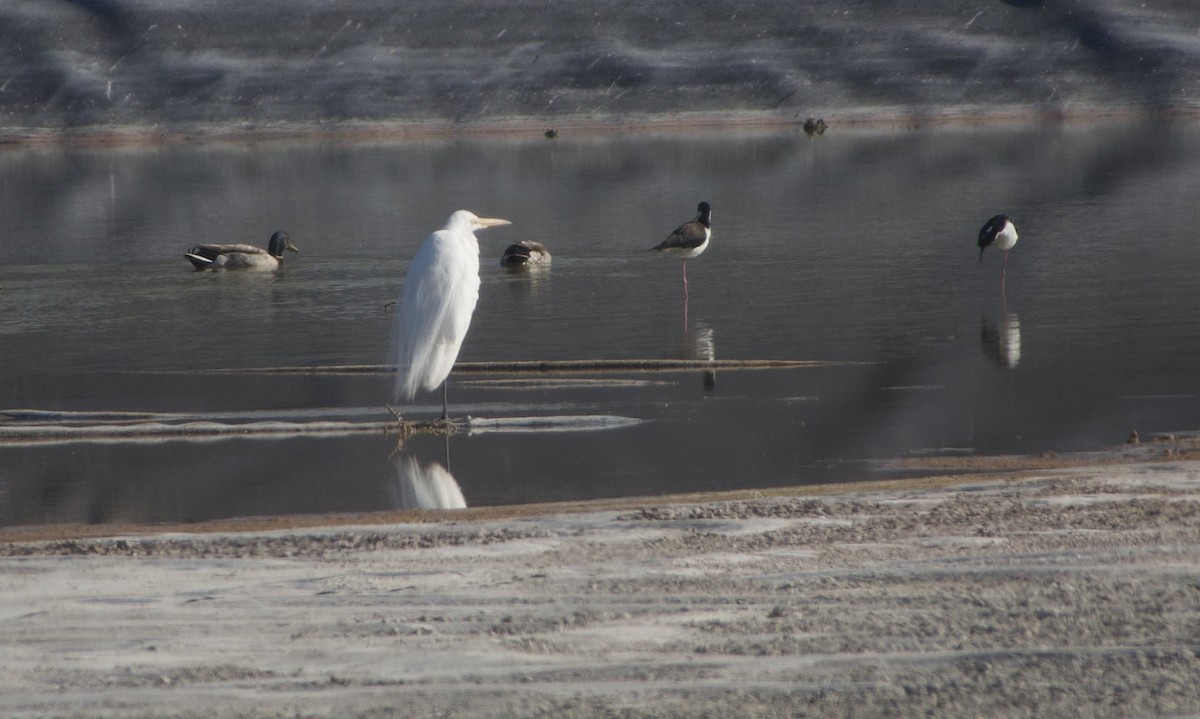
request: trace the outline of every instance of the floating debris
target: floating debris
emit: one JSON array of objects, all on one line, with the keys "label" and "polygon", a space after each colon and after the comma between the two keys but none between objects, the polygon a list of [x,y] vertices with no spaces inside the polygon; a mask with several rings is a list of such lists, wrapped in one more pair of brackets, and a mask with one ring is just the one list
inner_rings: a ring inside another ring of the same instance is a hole
[{"label": "floating debris", "polygon": [[545,377],[513,377],[507,378],[460,380],[455,386],[487,387],[493,389],[528,390],[541,389],[591,389],[610,388],[625,389],[629,388],[672,385],[677,383],[668,380],[644,379],[592,378],[573,377],[569,378]]},{"label": "floating debris", "polygon": [[[169,441],[209,441],[229,439],[278,439],[302,435],[312,437],[336,437],[354,434],[373,433],[397,436],[402,440],[417,434],[447,436],[460,432],[541,432],[592,431],[637,425],[644,420],[606,415],[559,415],[499,418],[431,419],[408,420],[388,406],[393,416],[389,419],[353,421],[318,419],[303,421],[264,421],[236,422],[205,420],[169,421],[187,415],[138,414],[151,420],[127,422],[123,417],[137,413],[107,412],[53,412],[33,410],[4,410],[0,414],[0,441],[2,445],[36,445],[78,443],[157,443]],[[115,422],[99,418],[122,417]]]},{"label": "floating debris", "polygon": [[467,417],[464,424],[469,434],[492,432],[558,432],[591,431],[621,428],[641,424],[644,420],[626,417],[609,415],[560,415],[554,416],[515,417],[499,418],[481,418]]},{"label": "floating debris", "polygon": [[25,409],[9,409],[0,411],[0,423],[7,422],[133,422],[166,419],[183,419],[189,416],[181,414],[164,415],[159,413],[120,411],[72,411]]},{"label": "floating debris", "polygon": [[385,432],[389,434],[395,434],[399,437],[400,445],[408,438],[416,434],[430,434],[447,437],[457,433],[460,427],[452,418],[440,417],[429,420],[405,420],[400,412],[389,405],[384,405],[396,420],[387,426]]},{"label": "floating debris", "polygon": [[[848,361],[823,360],[651,359],[595,359],[591,360],[529,360],[455,363],[453,371],[457,374],[486,373],[502,373],[641,372],[652,372],[694,370],[760,370],[858,366],[872,363]],[[395,365],[316,365],[249,368],[221,368],[183,371],[187,374],[256,374],[279,375],[334,375],[393,374]]]},{"label": "floating debris", "polygon": [[0,425],[0,444],[50,444],[79,442],[120,443],[159,442],[173,440],[205,440],[254,437],[261,438],[276,438],[303,434],[313,436],[335,436],[372,431],[383,432],[395,422],[343,422],[339,421],[222,423],[218,422],[197,422],[167,423],[155,421],[130,424],[118,423],[105,423],[84,425],[63,423],[28,423]]}]

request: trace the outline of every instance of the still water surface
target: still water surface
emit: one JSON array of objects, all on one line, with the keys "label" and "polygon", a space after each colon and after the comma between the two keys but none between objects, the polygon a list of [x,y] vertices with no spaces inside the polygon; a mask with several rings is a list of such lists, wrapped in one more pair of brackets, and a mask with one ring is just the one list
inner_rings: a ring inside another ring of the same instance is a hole
[{"label": "still water surface", "polygon": [[[459,361],[712,358],[829,360],[830,366],[780,370],[553,375],[454,374],[449,388],[453,414],[489,418],[571,416],[622,417],[641,422],[585,431],[498,431],[456,435],[449,442],[418,436],[397,453],[395,438],[375,432],[206,439],[18,441],[0,445],[0,524],[192,521],[218,517],[373,510],[417,506],[473,506],[872,479],[887,474],[874,460],[941,452],[976,454],[1084,450],[1122,441],[1128,434],[1200,429],[1200,127],[1184,124],[839,132],[812,139],[790,132],[416,141],[384,144],[275,144],[92,150],[10,149],[0,155],[0,409],[162,413],[168,421],[374,422],[386,419],[391,379],[384,375],[208,373],[210,369],[382,364],[392,321],[385,304],[399,295],[406,264],[422,239],[458,207],[510,219],[514,225],[481,232],[483,276],[480,304]],[[301,248],[277,274],[193,273],[182,252],[194,242],[265,242],[280,228]],[[708,252],[689,263],[690,302],[684,306],[679,263],[644,252],[691,215],[700,199],[714,206],[714,237]],[[974,238],[986,219],[1001,211],[1013,216],[1021,232],[1001,292],[1001,253],[987,251],[980,262]],[[522,238],[543,241],[555,256],[550,270],[516,275],[498,267],[502,248]],[[415,419],[439,412],[441,398],[431,394],[406,411]],[[112,425],[103,415],[82,423]]]}]

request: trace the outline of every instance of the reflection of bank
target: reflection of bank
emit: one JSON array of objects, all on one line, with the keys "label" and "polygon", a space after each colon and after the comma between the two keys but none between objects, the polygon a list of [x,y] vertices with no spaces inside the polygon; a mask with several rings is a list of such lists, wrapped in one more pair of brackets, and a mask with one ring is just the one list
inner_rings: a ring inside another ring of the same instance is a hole
[{"label": "reflection of bank", "polygon": [[457,482],[448,470],[438,462],[433,461],[423,464],[412,455],[407,453],[399,453],[394,460],[396,480],[392,493],[394,505],[400,509],[457,509],[467,507],[465,499]]},{"label": "reflection of bank", "polygon": [[1019,364],[1021,357],[1021,337],[1019,319],[1016,314],[1005,312],[1001,318],[999,324],[994,323],[986,314],[981,317],[981,343],[984,354],[991,362],[1001,367],[1014,368]]}]

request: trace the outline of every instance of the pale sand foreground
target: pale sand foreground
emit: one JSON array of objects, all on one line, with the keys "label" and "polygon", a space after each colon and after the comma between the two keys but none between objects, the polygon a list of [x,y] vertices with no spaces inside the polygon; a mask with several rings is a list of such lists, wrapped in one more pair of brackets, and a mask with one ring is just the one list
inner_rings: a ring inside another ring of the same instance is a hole
[{"label": "pale sand foreground", "polygon": [[766,498],[498,519],[241,533],[149,535],[0,545],[0,706],[5,717],[752,716],[1156,716],[1200,713],[1200,463],[1176,461],[1064,469],[934,488],[895,486],[816,497]]}]

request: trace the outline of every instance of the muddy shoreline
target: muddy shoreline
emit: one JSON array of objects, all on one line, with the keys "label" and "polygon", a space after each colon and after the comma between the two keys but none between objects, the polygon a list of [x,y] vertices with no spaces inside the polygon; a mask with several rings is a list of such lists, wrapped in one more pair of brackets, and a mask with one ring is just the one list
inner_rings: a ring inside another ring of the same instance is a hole
[{"label": "muddy shoreline", "polygon": [[[552,130],[555,137],[669,133],[673,135],[713,132],[791,132],[810,134],[803,127],[808,118],[742,112],[738,113],[701,113],[673,116],[593,118],[494,118],[470,123],[406,121],[322,124],[291,123],[176,126],[168,128],[136,126],[86,128],[73,130],[0,127],[0,147],[123,147],[185,144],[289,142],[382,143],[459,137],[543,139]],[[1002,112],[992,110],[959,108],[943,111],[914,111],[898,108],[831,113],[818,117],[827,123],[826,131],[911,131],[926,128],[969,128],[1059,124],[1072,125],[1176,121],[1194,122],[1200,119],[1200,108],[1178,108],[1167,111],[1132,108],[1081,107],[1068,110],[1031,108]]]},{"label": "muddy shoreline", "polygon": [[1144,716],[1184,715],[1200,711],[1200,589],[1193,570],[1200,560],[1200,465],[1193,461],[1154,461],[932,480],[932,484],[849,486],[817,496],[780,496],[702,501],[651,500],[600,510],[595,507],[431,522],[401,520],[321,527],[225,527],[225,531],[139,534],[9,544],[0,565],[0,639],[7,648],[0,688],[0,713],[14,717],[284,716],[325,717],[453,716]]},{"label": "muddy shoreline", "polygon": [[44,546],[31,543],[101,539],[106,537],[160,534],[214,534],[235,532],[298,531],[317,528],[469,521],[488,521],[571,513],[634,510],[651,504],[674,505],[802,497],[822,497],[857,492],[945,489],[971,482],[1015,482],[1038,476],[1045,472],[1200,460],[1200,434],[1167,435],[1085,453],[995,456],[945,455],[900,458],[876,463],[880,469],[902,470],[910,476],[891,479],[871,479],[867,472],[862,480],[850,483],[818,484],[721,492],[706,492],[646,497],[634,497],[442,510],[413,510],[341,514],[244,517],[183,524],[58,524],[0,527],[0,557],[51,551]]}]

